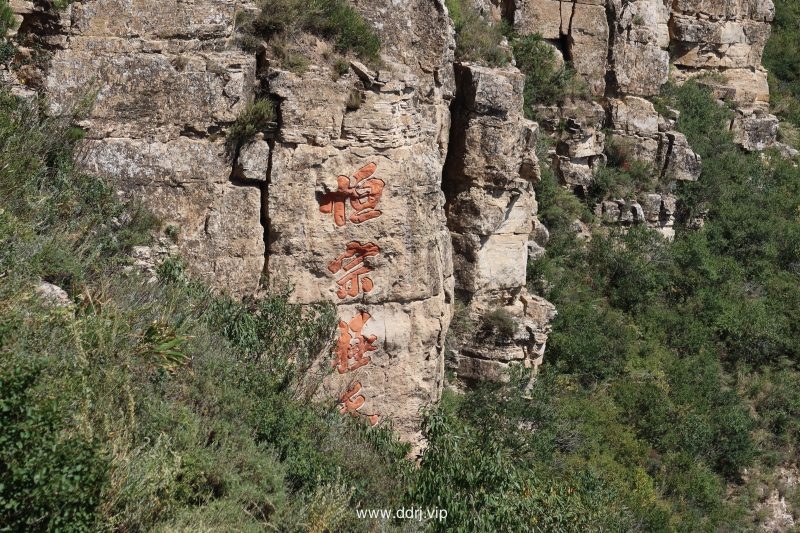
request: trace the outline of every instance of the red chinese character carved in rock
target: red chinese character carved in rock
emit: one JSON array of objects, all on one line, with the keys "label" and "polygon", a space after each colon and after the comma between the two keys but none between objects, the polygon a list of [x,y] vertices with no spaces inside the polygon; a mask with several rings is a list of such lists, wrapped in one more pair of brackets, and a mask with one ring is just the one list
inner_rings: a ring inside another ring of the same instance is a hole
[{"label": "red chinese character carved in rock", "polygon": [[378,217],[383,213],[376,209],[386,183],[382,180],[372,177],[377,168],[376,163],[370,163],[357,171],[351,178],[341,175],[337,179],[338,189],[323,195],[320,201],[320,211],[326,214],[333,213],[335,225],[340,227],[346,225],[346,204],[348,200],[354,212],[350,214],[349,219],[352,223],[359,224]]},{"label": "red chinese character carved in rock", "polygon": [[380,248],[372,242],[363,244],[357,241],[350,241],[346,247],[346,251],[328,265],[329,271],[335,274],[343,270],[345,274],[336,281],[339,286],[337,295],[340,299],[357,296],[362,291],[366,293],[371,291],[374,285],[371,278],[364,276],[373,270],[364,262],[365,258],[377,256],[380,252]]},{"label": "red chinese character carved in rock", "polygon": [[362,386],[360,382],[356,382],[352,388],[341,395],[340,400],[342,404],[340,408],[340,413],[343,414],[349,413],[353,416],[359,416],[366,417],[372,426],[376,425],[379,419],[379,415],[375,414],[371,415],[367,415],[358,411],[364,404],[366,400],[364,396],[361,394]]},{"label": "red chinese character carved in rock", "polygon": [[377,340],[376,336],[365,337],[362,333],[362,329],[371,317],[370,313],[360,312],[348,324],[341,320],[338,325],[340,333],[336,348],[336,358],[333,362],[333,366],[337,368],[339,375],[355,370],[371,362],[371,357],[365,354],[378,349],[374,344]]}]

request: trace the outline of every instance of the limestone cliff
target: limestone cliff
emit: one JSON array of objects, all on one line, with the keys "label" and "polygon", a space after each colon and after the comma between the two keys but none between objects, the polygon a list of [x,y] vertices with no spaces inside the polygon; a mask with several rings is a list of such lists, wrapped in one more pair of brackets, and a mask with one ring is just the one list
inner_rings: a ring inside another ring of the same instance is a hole
[{"label": "limestone cliff", "polygon": [[681,133],[674,131],[674,116],[661,116],[647,98],[656,97],[667,80],[680,84],[691,77],[712,88],[716,95],[735,105],[736,116],[730,126],[738,143],[746,149],[759,150],[775,144],[778,120],[768,113],[767,73],[760,63],[774,9],[770,0],[723,1],[601,0],[518,0],[509,14],[518,32],[538,33],[555,45],[565,60],[570,60],[595,100],[577,99],[560,106],[539,109],[542,125],[557,142],[552,158],[562,181],[584,195],[600,165],[606,164],[608,134],[625,147],[631,158],[646,163],[662,186],[662,192],[653,191],[642,198],[609,198],[597,206],[597,212],[605,221],[617,223],[648,223],[668,237],[673,234],[675,199],[669,192],[669,182],[698,179],[702,164]]},{"label": "limestone cliff", "polygon": [[[54,113],[67,108],[80,98],[93,95],[94,104],[81,126],[86,132],[80,163],[89,171],[113,178],[123,197],[141,200],[160,217],[194,274],[237,296],[257,295],[261,289],[292,289],[292,298],[299,303],[331,302],[337,305],[340,321],[333,352],[322,364],[324,392],[340,401],[340,410],[374,423],[389,419],[409,438],[418,431],[419,409],[437,399],[443,383],[446,337],[457,297],[473,322],[498,311],[516,326],[504,340],[473,335],[456,343],[451,363],[462,378],[495,378],[513,362],[533,368],[541,362],[554,307],[526,290],[527,251],[544,243],[533,187],[540,174],[535,145],[541,128],[556,141],[549,158],[564,184],[579,193],[591,185],[596,169],[606,161],[608,133],[628,144],[634,158],[647,162],[662,181],[697,180],[702,162],[675,127],[675,116],[660,116],[650,100],[670,78],[677,82],[696,76],[738,107],[732,127],[742,147],[758,150],[775,142],[776,119],[768,114],[766,74],[760,63],[773,11],[771,0],[490,0],[476,2],[490,18],[509,21],[520,34],[539,33],[573,64],[591,96],[536,110],[540,125],[523,117],[523,76],[515,67],[492,68],[454,61],[453,26],[442,0],[379,0],[352,2],[384,42],[381,66],[366,66],[351,56],[347,73],[337,72],[329,62],[315,61],[302,73],[281,68],[266,46],[249,53],[237,45],[236,26],[241,14],[257,9],[249,0],[78,0],[59,12],[48,0],[10,1],[21,23],[16,38],[24,50],[43,50],[48,58],[41,67],[14,70],[15,81],[45,92]],[[644,198],[605,199],[596,209],[608,222],[646,222],[670,236],[676,201],[668,192],[653,192]],[[232,150],[225,138],[238,115],[255,99],[272,101],[277,108],[276,122],[253,141]],[[310,40],[314,55],[324,54],[325,42]]]}]

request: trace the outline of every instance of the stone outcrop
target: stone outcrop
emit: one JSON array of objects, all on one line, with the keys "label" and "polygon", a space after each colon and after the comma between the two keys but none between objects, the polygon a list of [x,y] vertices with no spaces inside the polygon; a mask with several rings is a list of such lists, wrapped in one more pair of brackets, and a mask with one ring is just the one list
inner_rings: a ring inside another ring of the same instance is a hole
[{"label": "stone outcrop", "polygon": [[673,233],[675,197],[670,193],[672,182],[699,179],[702,162],[675,127],[676,113],[661,117],[647,98],[657,96],[668,79],[681,84],[691,77],[710,87],[719,98],[734,104],[736,115],[730,126],[738,143],[748,150],[761,150],[776,143],[778,120],[768,113],[767,75],[760,63],[774,10],[771,0],[744,0],[736,2],[717,0],[679,0],[671,3],[660,0],[516,0],[513,16],[514,27],[522,34],[539,33],[560,51],[564,59],[570,61],[598,102],[568,99],[561,106],[537,108],[543,130],[553,138],[552,162],[563,184],[584,196],[591,185],[599,168],[606,163],[608,151],[623,149],[627,158],[646,164],[653,179],[653,191],[634,198],[610,199],[597,205],[597,212],[606,223],[648,223],[669,238]]},{"label": "stone outcrop", "polygon": [[677,79],[701,76],[710,72],[717,74],[703,81],[720,97],[736,104],[736,115],[732,127],[736,142],[751,150],[760,150],[775,143],[778,119],[768,113],[769,103],[769,93],[766,70],[761,66],[761,59],[770,31],[770,25],[775,13],[772,0],[744,0],[733,2],[702,0],[678,0],[674,4],[670,28],[674,64],[678,70]]},{"label": "stone outcrop", "polygon": [[[70,4],[61,15],[60,37],[50,37],[52,56],[42,87],[55,113],[68,109],[81,98],[94,97],[94,104],[82,124],[87,136],[80,162],[89,170],[115,179],[124,197],[143,200],[166,225],[179,228],[178,245],[194,273],[237,296],[256,292],[264,267],[264,230],[261,224],[261,192],[259,186],[233,181],[224,140],[218,133],[233,122],[254,93],[256,57],[226,45],[232,33],[238,3],[225,0],[203,0],[189,4],[177,1],[150,1],[94,0]],[[45,18],[35,10],[43,8],[37,2],[34,10],[19,9],[23,20],[19,32],[31,31],[27,22]]]},{"label": "stone outcrop", "polygon": [[[254,9],[253,1],[203,0],[188,3],[177,0],[82,0],[57,14],[44,3],[15,2],[14,8],[23,21],[21,34],[37,20],[54,20],[49,37],[52,56],[40,83],[55,113],[71,108],[78,99],[95,94],[94,104],[81,126],[86,132],[79,162],[89,171],[115,179],[122,196],[143,201],[170,231],[191,272],[235,296],[254,295],[265,287],[275,291],[291,288],[294,303],[336,303],[340,319],[333,352],[321,360],[322,395],[337,399],[342,413],[360,417],[372,424],[391,420],[402,435],[413,441],[419,429],[420,408],[435,401],[440,394],[444,372],[444,343],[453,304],[452,248],[445,215],[441,179],[450,136],[450,105],[454,92],[452,28],[441,1],[411,0],[400,6],[390,0],[377,0],[361,10],[388,45],[379,70],[351,60],[349,73],[335,76],[331,63],[317,62],[301,75],[274,67],[267,48],[251,54],[237,47],[234,28],[238,13]],[[226,133],[250,101],[269,98],[278,110],[275,125],[238,148],[226,142]],[[136,262],[149,264],[159,255],[149,249],[136,249]]]},{"label": "stone outcrop", "polygon": [[[500,378],[509,364],[516,362],[533,368],[542,362],[550,320],[554,317],[554,307],[541,298],[528,294],[525,288],[529,237],[534,229],[537,208],[533,187],[540,175],[535,151],[539,125],[522,117],[522,93],[524,78],[516,68],[494,69],[459,63],[455,68],[458,91],[453,107],[454,111],[450,148],[444,173],[444,188],[447,198],[446,213],[452,239],[456,294],[465,304],[464,313],[478,326],[450,344],[454,349],[453,364],[459,377],[466,379]],[[505,317],[516,331],[504,339],[487,330],[486,317],[493,313]]]},{"label": "stone outcrop", "polygon": [[609,38],[609,29],[603,0],[562,1],[554,0],[518,0],[513,20],[517,30],[524,34],[538,33],[546,39],[558,42],[565,57],[573,61],[575,69],[585,80],[593,96],[603,96],[606,88],[606,74]]},{"label": "stone outcrop", "polygon": [[[453,292],[451,243],[444,216],[441,177],[449,141],[450,123],[449,104],[453,97],[453,41],[442,5],[425,0],[415,0],[396,7],[387,0],[372,3],[366,14],[383,27],[383,38],[397,54],[387,53],[378,71],[354,61],[350,73],[334,81],[329,68],[310,69],[302,75],[270,68],[263,81],[267,95],[279,104],[280,126],[271,144],[264,211],[268,245],[266,274],[271,288],[293,287],[292,299],[302,303],[326,301],[337,304],[340,318],[333,372],[323,383],[328,395],[342,398],[342,410],[374,423],[389,419],[407,437],[418,431],[419,409],[437,399],[443,383],[444,339],[450,320]],[[357,105],[348,105],[348,100],[355,92]]]},{"label": "stone outcrop", "polygon": [[[527,258],[544,254],[549,232],[536,218],[537,205],[533,187],[539,178],[537,136],[548,135],[555,141],[548,160],[567,187],[584,196],[614,149],[627,160],[644,162],[659,187],[630,198],[605,198],[596,206],[599,218],[613,224],[648,224],[671,237],[677,208],[670,184],[699,178],[702,162],[676,128],[677,113],[658,114],[650,100],[668,79],[680,83],[693,76],[737,107],[732,128],[741,146],[759,150],[774,143],[778,120],[768,114],[766,74],[760,63],[774,10],[769,0],[475,0],[489,20],[511,22],[520,34],[538,33],[574,66],[591,96],[537,109],[539,125],[523,118],[523,75],[514,67],[494,68],[454,63],[453,29],[442,0],[376,0],[353,3],[384,41],[381,65],[365,65],[349,56],[346,74],[318,51],[332,48],[311,36],[300,36],[315,58],[302,74],[281,68],[267,45],[249,53],[239,47],[235,28],[239,15],[257,10],[253,0],[77,0],[60,12],[47,0],[10,0],[20,24],[16,35],[24,65],[0,73],[19,95],[42,90],[56,114],[92,97],[94,105],[80,124],[87,134],[78,160],[86,170],[115,179],[122,197],[143,201],[170,231],[156,248],[135,250],[135,264],[151,275],[157,261],[176,250],[186,258],[191,272],[236,297],[292,288],[292,301],[304,304],[332,302],[340,314],[333,354],[325,354],[319,368],[322,394],[338,402],[340,411],[376,424],[389,419],[406,439],[417,439],[420,408],[439,398],[444,374],[446,337],[455,307],[472,329],[450,337],[451,365],[465,379],[501,379],[510,364],[540,365],[555,308],[525,288]],[[276,120],[250,141],[234,147],[225,136],[249,102],[268,99],[276,108]],[[576,220],[576,231],[589,237],[587,227]]]}]

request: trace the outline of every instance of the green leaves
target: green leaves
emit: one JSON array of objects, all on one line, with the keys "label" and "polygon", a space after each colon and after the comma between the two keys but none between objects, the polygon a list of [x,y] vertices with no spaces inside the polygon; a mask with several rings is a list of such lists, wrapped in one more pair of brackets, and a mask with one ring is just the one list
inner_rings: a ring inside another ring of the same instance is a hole
[{"label": "green leaves", "polygon": [[511,42],[517,66],[525,75],[524,97],[525,113],[528,118],[535,117],[535,105],[551,105],[563,102],[567,97],[586,96],[585,88],[570,65],[557,61],[557,50],[536,33],[526,36],[514,37]]},{"label": "green leaves", "polygon": [[373,64],[379,61],[381,42],[378,35],[364,17],[346,0],[272,0],[260,2],[262,11],[253,19],[241,21],[240,31],[253,35],[257,35],[277,43],[294,39],[297,32],[304,31],[333,42],[337,50],[343,54],[354,53],[362,59]]},{"label": "green leaves", "polygon": [[227,133],[226,142],[231,153],[243,145],[253,140],[258,133],[266,132],[272,126],[276,116],[274,105],[270,100],[257,100],[248,104],[237,118],[235,122],[229,129]]},{"label": "green leaves", "polygon": [[101,492],[106,482],[107,461],[97,441],[72,433],[68,418],[59,412],[65,407],[50,399],[41,386],[43,374],[41,367],[6,359],[0,363],[0,481],[0,531],[91,531],[95,523]]},{"label": "green leaves", "polygon": [[456,33],[456,47],[455,56],[458,61],[469,61],[481,63],[496,67],[506,65],[511,59],[511,53],[502,43],[506,29],[502,23],[491,23],[484,17],[470,0],[446,0],[446,4],[450,16],[453,21]]}]

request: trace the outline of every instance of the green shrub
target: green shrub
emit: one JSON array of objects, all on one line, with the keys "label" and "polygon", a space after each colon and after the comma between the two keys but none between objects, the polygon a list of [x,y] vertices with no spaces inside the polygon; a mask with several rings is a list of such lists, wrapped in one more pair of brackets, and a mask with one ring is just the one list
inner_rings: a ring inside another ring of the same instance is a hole
[{"label": "green shrub", "polygon": [[[536,184],[535,189],[537,200],[540,206],[537,216],[551,232],[551,236],[557,241],[563,238],[570,239],[571,235],[567,231],[575,220],[589,221],[592,216],[586,205],[579,200],[574,194],[560,185],[557,177],[548,163],[541,164],[541,172],[540,181]],[[548,154],[543,150],[537,151],[540,161],[546,162]]]},{"label": "green shrub", "polygon": [[686,134],[692,149],[704,157],[712,155],[717,155],[730,150],[732,137],[728,127],[733,116],[731,110],[718,104],[711,95],[709,89],[693,80],[691,80],[678,87],[670,83],[663,85],[660,100],[660,106],[668,105],[681,111],[678,127],[681,132]]},{"label": "green shrub", "polygon": [[304,31],[333,42],[340,53],[353,53],[365,60],[373,63],[378,62],[381,44],[378,36],[367,21],[345,0],[273,0],[262,2],[261,11],[256,18],[240,26],[242,30],[268,39],[281,38],[290,39],[297,31]]},{"label": "green shrub", "polygon": [[455,27],[456,35],[456,60],[483,63],[490,66],[503,66],[511,61],[511,52],[502,45],[505,29],[504,24],[490,24],[481,14],[471,0],[446,0],[445,4]]},{"label": "green shrub", "polygon": [[481,326],[483,330],[484,334],[492,336],[500,340],[511,340],[517,332],[518,328],[518,324],[514,318],[506,309],[498,308],[484,314],[482,318],[482,322]]},{"label": "green shrub", "polygon": [[[541,461],[530,455],[532,442],[550,436],[545,395],[537,396],[533,406],[519,397],[520,382],[516,381],[507,388],[489,385],[461,399],[446,395],[439,407],[427,414],[423,428],[429,444],[423,455],[416,478],[409,483],[409,497],[417,506],[447,509],[447,521],[428,523],[432,531],[583,531],[590,529],[630,530],[633,519],[612,486],[601,474],[584,467],[566,468],[566,472],[536,471]],[[535,432],[520,430],[521,420],[538,425]]]},{"label": "green shrub", "polygon": [[800,96],[800,58],[795,54],[787,51],[797,50],[800,45],[800,30],[797,23],[800,18],[800,7],[797,3],[790,0],[775,0],[775,16],[772,26],[771,34],[764,51],[763,63],[770,72],[769,80],[770,90],[770,102],[775,113],[796,125],[800,125],[800,104],[798,100]]},{"label": "green shrub", "polygon": [[272,125],[276,117],[275,109],[273,103],[269,100],[263,99],[249,103],[237,118],[235,122],[229,129],[227,133],[226,142],[231,150],[233,150],[253,140],[257,134],[266,132]]},{"label": "green shrub", "polygon": [[13,29],[16,23],[13,12],[10,7],[7,0],[0,0],[0,38],[5,42],[4,38],[9,29]]},{"label": "green shrub", "polygon": [[349,62],[339,57],[334,63],[334,71],[336,75],[336,79],[341,77],[348,73],[350,69]]},{"label": "green shrub", "polygon": [[533,34],[511,40],[517,66],[525,76],[524,99],[526,116],[532,119],[535,115],[534,106],[539,105],[551,105],[563,102],[566,97],[581,97],[586,96],[586,90],[570,65],[566,64],[560,66],[556,56],[557,52],[537,34]]},{"label": "green shrub", "polygon": [[101,491],[107,482],[107,461],[98,442],[87,436],[73,433],[63,410],[68,407],[49,397],[46,386],[43,390],[42,369],[23,362],[4,358],[0,363],[0,436],[0,526],[5,531],[57,530],[68,531],[92,531],[96,520]]}]

